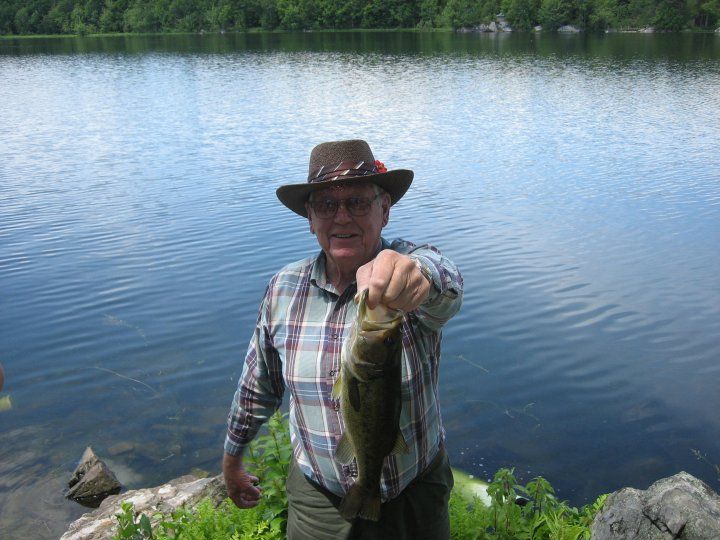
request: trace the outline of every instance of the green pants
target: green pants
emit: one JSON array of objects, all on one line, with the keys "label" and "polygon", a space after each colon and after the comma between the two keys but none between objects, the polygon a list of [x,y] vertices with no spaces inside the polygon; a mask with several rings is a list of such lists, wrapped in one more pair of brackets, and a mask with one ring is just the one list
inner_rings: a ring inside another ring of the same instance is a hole
[{"label": "green pants", "polygon": [[379,522],[357,519],[351,523],[344,520],[337,511],[341,498],[331,493],[307,479],[293,460],[287,480],[288,513],[287,540],[336,540],[340,539],[357,540],[449,540],[450,536],[448,505],[451,490],[453,486],[453,476],[446,453],[442,451],[442,455],[422,474],[416,479],[397,497],[383,504],[381,508],[381,518]]}]

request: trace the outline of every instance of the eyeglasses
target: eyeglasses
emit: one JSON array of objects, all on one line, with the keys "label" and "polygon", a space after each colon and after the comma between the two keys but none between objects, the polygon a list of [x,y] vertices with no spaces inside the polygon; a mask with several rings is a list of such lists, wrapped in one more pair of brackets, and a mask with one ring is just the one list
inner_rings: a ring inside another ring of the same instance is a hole
[{"label": "eyeglasses", "polygon": [[335,216],[340,206],[343,204],[349,214],[355,217],[365,216],[369,213],[372,203],[381,195],[376,195],[372,198],[362,197],[353,197],[345,199],[334,199],[328,198],[315,201],[309,201],[308,204],[318,218],[324,219],[328,219]]}]

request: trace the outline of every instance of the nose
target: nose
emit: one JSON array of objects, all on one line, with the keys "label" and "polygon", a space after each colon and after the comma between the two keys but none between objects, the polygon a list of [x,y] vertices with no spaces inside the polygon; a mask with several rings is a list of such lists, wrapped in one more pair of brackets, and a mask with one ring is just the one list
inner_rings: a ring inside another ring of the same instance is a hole
[{"label": "nose", "polygon": [[339,206],[335,216],[335,221],[339,223],[347,223],[352,221],[352,218],[345,205],[345,201],[339,201]]}]

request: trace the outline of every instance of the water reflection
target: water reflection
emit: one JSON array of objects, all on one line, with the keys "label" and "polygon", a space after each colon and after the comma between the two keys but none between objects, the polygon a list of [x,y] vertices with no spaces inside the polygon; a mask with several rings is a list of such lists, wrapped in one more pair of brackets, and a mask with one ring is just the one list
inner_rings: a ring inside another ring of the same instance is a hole
[{"label": "water reflection", "polygon": [[[712,468],[692,454],[694,448],[720,463],[717,381],[720,326],[719,294],[720,134],[720,39],[707,35],[486,36],[433,33],[342,32],[338,33],[75,38],[0,41],[0,99],[5,107],[0,123],[0,278],[3,284],[0,342],[13,409],[0,413],[0,535],[58,536],[65,524],[83,510],[61,498],[62,484],[87,444],[112,461],[127,487],[159,483],[197,467],[217,471],[227,410],[265,283],[280,266],[318,249],[303,220],[283,209],[273,197],[277,185],[305,178],[308,150],[319,141],[356,136],[367,138],[384,163],[416,170],[414,187],[393,210],[386,236],[435,243],[460,265],[468,288],[464,308],[445,333],[441,391],[452,462],[482,477],[502,466],[515,466],[522,480],[543,473],[574,505],[622,485],[641,486],[683,468],[717,486]],[[21,512],[29,500],[40,500],[36,516]]]},{"label": "water reflection", "polygon": [[0,54],[121,54],[143,55],[153,53],[223,54],[245,52],[322,53],[345,52],[354,55],[372,53],[387,55],[472,56],[510,57],[525,56],[559,58],[573,57],[597,60],[607,58],[622,62],[635,60],[650,61],[661,59],[687,61],[691,59],[715,59],[720,51],[720,40],[711,33],[659,35],[637,34],[595,34],[567,35],[551,33],[537,33],[461,34],[445,31],[424,32],[404,31],[361,31],[323,32],[290,33],[276,32],[271,33],[183,34],[161,34],[18,39],[5,36],[0,43]]}]

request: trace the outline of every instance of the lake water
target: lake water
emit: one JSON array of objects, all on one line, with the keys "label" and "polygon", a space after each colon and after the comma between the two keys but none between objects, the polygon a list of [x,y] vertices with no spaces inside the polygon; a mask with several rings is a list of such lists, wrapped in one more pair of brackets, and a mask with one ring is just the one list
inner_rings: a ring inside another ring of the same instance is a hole
[{"label": "lake water", "polygon": [[522,482],[543,474],[562,497],[579,506],[621,486],[644,488],[659,478],[685,469],[720,490],[720,479],[711,465],[720,458],[720,35],[458,35],[450,33],[339,33],[0,40],[0,356],[13,409],[0,413],[0,538],[55,538],[86,509],[64,499],[61,491],[86,446],[91,444],[130,489],[154,485],[198,468],[218,473],[227,412],[266,282],[281,266],[318,250],[305,222],[278,204],[273,191],[282,183],[305,181],[309,149],[323,140],[364,137],[388,168],[412,168],[417,176],[409,194],[393,209],[385,236],[435,244],[460,265],[466,284],[465,307],[446,328],[440,390],[452,464],[483,478],[501,467],[514,467]]}]

